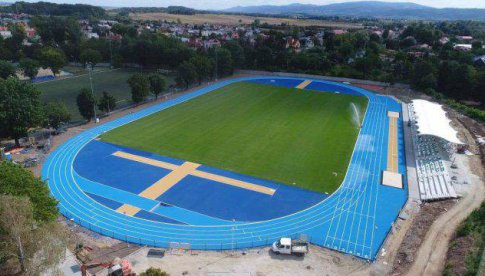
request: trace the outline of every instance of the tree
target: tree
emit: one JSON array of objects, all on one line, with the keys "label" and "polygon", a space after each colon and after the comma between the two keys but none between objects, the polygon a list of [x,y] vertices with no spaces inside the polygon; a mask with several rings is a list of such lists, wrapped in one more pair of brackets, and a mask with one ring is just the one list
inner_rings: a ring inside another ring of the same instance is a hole
[{"label": "tree", "polygon": [[90,90],[84,87],[78,95],[76,100],[79,112],[83,118],[84,118],[89,121],[95,116],[95,112],[94,108],[95,108],[96,101]]},{"label": "tree", "polygon": [[97,64],[102,61],[102,56],[100,52],[96,50],[91,49],[87,49],[83,51],[82,51],[80,55],[80,59],[81,61],[85,66],[89,64],[92,67],[90,68],[94,68],[96,64]]},{"label": "tree", "polygon": [[0,195],[0,233],[0,237],[2,244],[0,251],[1,264],[8,263],[12,274],[31,275],[38,275],[49,269],[54,269],[61,261],[65,255],[68,237],[68,233],[64,227],[55,221],[44,222],[36,220],[33,211],[33,206],[27,197],[20,197],[8,195]]},{"label": "tree", "polygon": [[20,60],[19,65],[25,76],[29,77],[30,80],[32,80],[37,76],[40,66],[39,62],[35,60],[29,58],[25,58]]},{"label": "tree", "polygon": [[0,78],[6,79],[10,76],[15,76],[15,68],[10,62],[6,61],[0,60]]},{"label": "tree", "polygon": [[234,41],[228,41],[224,46],[224,48],[228,49],[230,52],[234,62],[234,67],[235,65],[238,69],[239,68],[243,67],[246,61],[245,60],[244,50],[238,42],[233,40]]},{"label": "tree", "polygon": [[142,74],[134,74],[128,79],[128,83],[131,88],[132,99],[134,103],[139,103],[146,99],[150,92],[150,83],[149,79]]},{"label": "tree", "polygon": [[451,61],[449,62],[443,62],[440,66],[438,80],[437,80],[439,92],[456,99],[466,99],[474,95],[474,77],[475,73],[474,68],[466,64],[462,64],[455,61]]},{"label": "tree", "polygon": [[61,68],[65,65],[66,62],[66,58],[63,52],[51,47],[46,47],[41,50],[39,54],[39,59],[40,63],[44,69],[50,68],[54,74],[55,75],[59,73]]},{"label": "tree", "polygon": [[485,106],[485,71],[482,71],[477,74],[475,87],[474,90],[474,97],[480,101],[482,106]]},{"label": "tree", "polygon": [[480,40],[476,40],[472,42],[472,49],[475,50],[481,50],[483,48],[483,44]]},{"label": "tree", "polygon": [[29,198],[30,202],[32,203],[33,213],[33,217],[36,221],[45,222],[55,221],[58,215],[57,204],[57,200],[51,196],[48,186],[40,178],[36,177],[29,171],[18,165],[11,162],[3,161],[5,162],[0,162],[0,194],[5,195],[20,196]]},{"label": "tree", "polygon": [[414,67],[412,81],[413,86],[419,89],[424,90],[431,88],[436,88],[436,69],[434,64],[428,60],[419,60]]},{"label": "tree", "polygon": [[212,59],[210,59],[206,57],[201,55],[198,55],[193,57],[188,61],[191,63],[195,66],[198,77],[197,77],[199,85],[206,79],[210,78],[212,76],[213,70],[214,65]]},{"label": "tree", "polygon": [[232,59],[231,53],[226,49],[222,48],[219,48],[215,50],[217,54],[217,62],[218,76],[225,76],[233,74],[234,68],[234,63]]},{"label": "tree", "polygon": [[467,64],[462,63],[457,69],[453,78],[455,82],[453,88],[453,94],[456,95],[456,98],[463,99],[470,99],[473,94],[474,85],[474,81],[475,71],[473,67]]},{"label": "tree", "polygon": [[158,95],[162,93],[165,89],[166,84],[165,79],[161,74],[156,73],[149,75],[150,89],[151,93],[154,94],[156,99],[158,98]]},{"label": "tree", "polygon": [[0,137],[9,137],[14,138],[17,146],[20,146],[19,139],[26,134],[28,129],[39,125],[42,121],[43,116],[42,107],[40,100],[40,91],[34,86],[28,83],[19,80],[13,77],[9,77],[7,80],[0,79]]},{"label": "tree", "polygon": [[165,272],[158,268],[154,268],[152,267],[146,270],[146,271],[141,273],[140,276],[168,276],[170,275],[166,272]]},{"label": "tree", "polygon": [[99,100],[98,107],[100,110],[105,112],[108,113],[115,109],[116,105],[116,99],[111,95],[105,91],[103,91],[103,93]]},{"label": "tree", "polygon": [[11,25],[10,29],[12,36],[6,39],[4,44],[7,49],[12,53],[14,58],[18,58],[19,56],[20,51],[22,47],[23,42],[26,37],[25,31],[23,26],[20,24],[16,25]]},{"label": "tree", "polygon": [[196,67],[191,63],[187,61],[186,61],[179,65],[178,69],[177,67],[177,72],[176,81],[179,86],[184,86],[187,88],[193,83],[197,80],[198,75],[196,69]]},{"label": "tree", "polygon": [[59,101],[54,101],[56,102],[51,102],[47,103],[44,107],[44,112],[46,119],[46,125],[56,129],[63,123],[66,123],[70,121],[71,117],[71,115],[66,105],[63,103]]}]

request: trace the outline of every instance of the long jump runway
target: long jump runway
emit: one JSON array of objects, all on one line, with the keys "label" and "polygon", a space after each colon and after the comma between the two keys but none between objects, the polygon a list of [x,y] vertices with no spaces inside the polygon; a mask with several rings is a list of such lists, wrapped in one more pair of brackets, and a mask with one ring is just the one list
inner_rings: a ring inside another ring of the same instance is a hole
[{"label": "long jump runway", "polygon": [[[397,119],[397,137],[389,137],[389,111],[401,112],[400,104],[388,97],[376,95],[366,90],[343,84],[311,79],[268,77],[254,77],[227,80],[136,112],[80,133],[62,145],[46,159],[41,176],[48,184],[52,194],[59,200],[59,208],[62,214],[79,224],[96,232],[133,243],[158,247],[172,247],[176,244],[193,249],[212,250],[248,248],[268,245],[282,236],[299,237],[304,234],[312,243],[374,261],[377,254],[407,198],[407,191],[402,126],[402,116]],[[176,159],[135,150],[99,141],[98,136],[110,130],[207,93],[226,85],[242,81],[304,89],[364,96],[369,100],[366,113],[344,181],[338,190],[330,195],[322,194]],[[388,139],[396,139],[398,151],[397,172],[404,176],[402,189],[381,185],[382,173],[388,167]]]}]

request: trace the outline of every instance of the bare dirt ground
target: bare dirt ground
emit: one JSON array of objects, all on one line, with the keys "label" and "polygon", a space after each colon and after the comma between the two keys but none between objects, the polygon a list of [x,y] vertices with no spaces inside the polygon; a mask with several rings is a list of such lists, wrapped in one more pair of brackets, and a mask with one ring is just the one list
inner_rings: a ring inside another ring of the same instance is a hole
[{"label": "bare dirt ground", "polygon": [[448,201],[434,202],[425,204],[421,206],[419,214],[413,216],[411,225],[406,233],[402,243],[397,252],[396,257],[394,261],[391,275],[403,275],[409,269],[416,259],[417,252],[433,222],[457,202],[454,200],[446,200]]},{"label": "bare dirt ground", "polygon": [[189,251],[179,254],[174,254],[167,252],[164,257],[147,257],[148,249],[145,248],[127,258],[134,267],[135,271],[140,272],[152,267],[160,268],[172,275],[217,275],[221,274],[228,275],[360,275],[361,270],[370,266],[369,264],[360,260],[339,253],[313,246],[311,246],[309,255],[302,257],[275,255],[266,248],[232,252],[227,251],[223,252],[205,251]]},{"label": "bare dirt ground", "polygon": [[347,29],[359,29],[363,28],[362,24],[343,22],[327,21],[323,20],[305,19],[280,18],[270,17],[260,17],[244,15],[214,14],[204,14],[186,15],[163,13],[131,13],[130,17],[135,20],[143,21],[148,20],[161,21],[165,20],[170,21],[176,21],[180,20],[182,23],[193,24],[205,24],[203,23],[222,25],[229,25],[252,24],[257,18],[262,23],[267,23],[273,25],[279,25],[283,24],[301,26],[312,26]]},{"label": "bare dirt ground", "polygon": [[408,275],[441,275],[445,264],[449,241],[457,227],[471,212],[479,206],[484,199],[484,193],[485,191],[482,180],[476,179],[472,184],[470,192],[466,195],[451,209],[436,220],[431,227],[424,239],[422,244],[417,253],[415,261],[408,272]]}]

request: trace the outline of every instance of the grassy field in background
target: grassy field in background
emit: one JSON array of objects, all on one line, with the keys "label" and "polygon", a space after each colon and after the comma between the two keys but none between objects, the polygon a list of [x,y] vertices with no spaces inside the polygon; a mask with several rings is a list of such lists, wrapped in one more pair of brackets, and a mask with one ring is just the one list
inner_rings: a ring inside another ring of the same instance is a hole
[{"label": "grassy field in background", "polygon": [[314,26],[334,28],[353,29],[362,29],[363,25],[359,23],[339,22],[326,20],[306,19],[283,18],[273,17],[262,17],[247,15],[221,14],[202,14],[188,15],[164,13],[130,13],[130,18],[141,21],[151,20],[160,21],[166,20],[169,21],[176,21],[180,20],[182,23],[203,25],[205,23],[212,24],[231,25],[250,24],[254,22],[254,20],[259,19],[261,23],[267,23],[273,25],[279,25],[283,24],[299,26]]},{"label": "grassy field in background", "polygon": [[363,97],[319,92],[244,82],[239,82],[222,88],[113,130],[101,136],[101,140],[129,147],[257,177],[280,182],[320,192],[332,192],[336,190],[344,178],[359,130],[352,118],[350,103],[356,103],[364,113],[367,105],[367,99]]},{"label": "grassy field in background", "polygon": [[[41,99],[45,102],[58,100],[65,103],[71,112],[73,121],[82,119],[78,111],[76,102],[76,98],[82,88],[90,88],[89,77],[86,73],[82,74],[82,71],[75,71],[75,76],[63,79],[55,80],[36,84],[37,88],[42,91]],[[116,69],[112,70],[108,69],[95,69],[98,70],[93,73],[93,84],[96,96],[100,96],[104,90],[105,91],[111,94],[116,98],[118,107],[129,105],[131,102],[131,94],[129,85],[127,83],[128,78],[134,74],[140,72],[140,70],[132,69]],[[173,78],[167,78],[167,86],[173,83]],[[68,69],[65,71],[73,71]]]}]

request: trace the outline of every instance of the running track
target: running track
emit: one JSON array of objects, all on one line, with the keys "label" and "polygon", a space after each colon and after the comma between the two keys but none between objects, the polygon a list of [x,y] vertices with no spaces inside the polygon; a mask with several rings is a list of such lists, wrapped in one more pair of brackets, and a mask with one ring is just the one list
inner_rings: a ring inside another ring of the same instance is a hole
[{"label": "running track", "polygon": [[[307,235],[312,243],[357,256],[365,259],[374,260],[400,210],[407,200],[407,184],[404,180],[405,189],[397,189],[381,185],[381,172],[386,169],[388,129],[387,111],[401,112],[400,104],[390,98],[376,95],[365,90],[347,85],[318,80],[314,80],[306,89],[362,95],[370,99],[364,120],[344,182],[336,192],[321,202],[309,208],[287,216],[260,222],[202,226],[169,224],[141,219],[124,215],[102,205],[92,199],[82,191],[78,184],[79,178],[72,166],[78,153],[83,147],[102,133],[235,82],[248,81],[278,85],[285,85],[304,80],[299,78],[253,77],[223,81],[128,115],[85,131],[70,139],[49,156],[43,167],[42,178],[47,181],[52,194],[58,199],[60,212],[77,223],[98,233],[134,243],[158,247],[169,247],[171,242],[190,243],[191,249],[209,249],[213,250],[243,248],[269,245],[275,240],[283,236],[297,237],[301,234]],[[405,176],[404,147],[402,129],[402,119],[399,119],[398,132],[399,158],[399,172]]]}]

